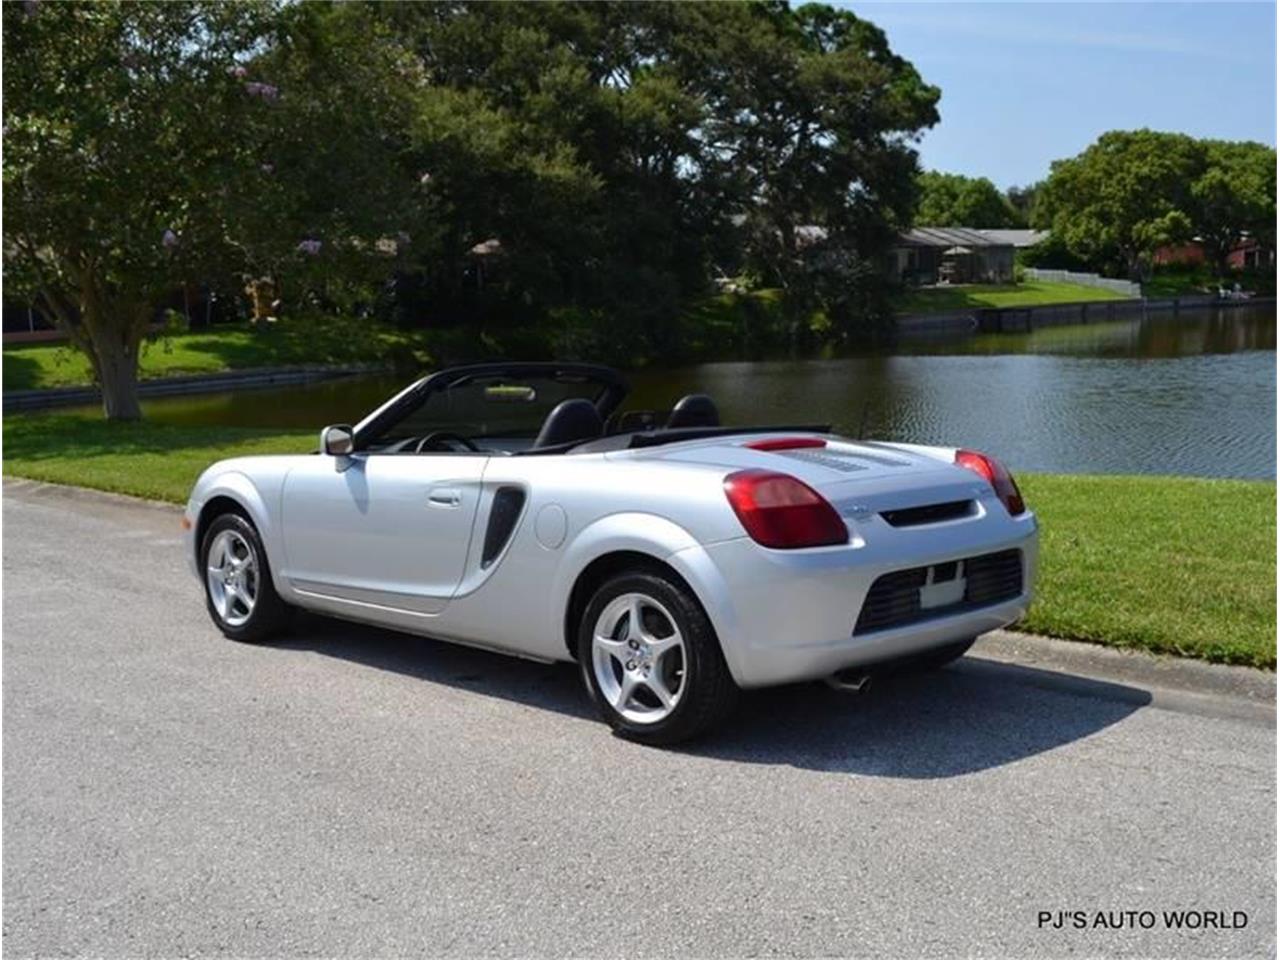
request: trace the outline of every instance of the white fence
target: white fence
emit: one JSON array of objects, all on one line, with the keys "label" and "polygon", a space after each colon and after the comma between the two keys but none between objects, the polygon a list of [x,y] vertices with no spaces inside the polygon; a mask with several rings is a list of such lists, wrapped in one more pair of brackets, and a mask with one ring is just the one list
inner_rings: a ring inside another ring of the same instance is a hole
[{"label": "white fence", "polygon": [[1130,281],[1104,278],[1097,274],[1061,270],[1026,268],[1024,272],[1026,279],[1069,283],[1105,289],[1133,298],[1142,297],[1141,285]]}]

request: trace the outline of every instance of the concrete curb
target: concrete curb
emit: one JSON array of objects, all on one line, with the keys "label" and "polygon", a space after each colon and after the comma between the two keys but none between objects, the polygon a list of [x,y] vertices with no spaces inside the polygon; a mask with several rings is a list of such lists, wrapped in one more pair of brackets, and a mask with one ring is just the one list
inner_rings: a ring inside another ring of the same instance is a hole
[{"label": "concrete curb", "polygon": [[[1151,693],[1151,704],[1198,713],[1239,716],[1274,721],[1277,686],[1277,674],[1255,668],[1214,664],[1201,661],[998,630],[980,638],[968,660],[1011,665],[1077,678],[1131,685]],[[180,516],[183,506],[79,487],[5,476],[3,480],[3,495],[35,500],[65,500],[90,508],[95,505],[113,509],[142,509]]]},{"label": "concrete curb", "polygon": [[118,507],[131,507],[166,513],[178,516],[182,514],[184,507],[176,504],[105,491],[5,475],[3,479],[3,495],[18,495],[31,500],[63,499],[89,505],[97,504]]},{"label": "concrete curb", "polygon": [[1190,659],[1006,631],[996,631],[981,637],[964,663],[969,668],[1026,667],[1047,686],[1103,696],[1174,711],[1212,717],[1229,717],[1274,727],[1276,719],[1277,674],[1262,669],[1216,664]]},{"label": "concrete curb", "polygon": [[981,638],[974,648],[974,654],[987,659],[1013,663],[1033,662],[1042,667],[1077,673],[1105,675],[1109,679],[1135,682],[1156,688],[1234,697],[1261,703],[1276,703],[1277,677],[1273,672],[1249,667],[1224,665],[1136,650],[1118,649],[1085,642],[1069,641],[1008,631],[996,631]]}]

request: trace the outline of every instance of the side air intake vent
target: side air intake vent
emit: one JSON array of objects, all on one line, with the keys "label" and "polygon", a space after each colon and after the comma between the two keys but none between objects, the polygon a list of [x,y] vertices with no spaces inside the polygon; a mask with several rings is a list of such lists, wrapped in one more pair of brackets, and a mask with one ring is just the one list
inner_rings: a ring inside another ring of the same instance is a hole
[{"label": "side air intake vent", "polygon": [[524,488],[513,486],[503,486],[496,491],[490,512],[482,550],[481,567],[488,568],[502,551],[511,536],[524,505],[526,497]]}]

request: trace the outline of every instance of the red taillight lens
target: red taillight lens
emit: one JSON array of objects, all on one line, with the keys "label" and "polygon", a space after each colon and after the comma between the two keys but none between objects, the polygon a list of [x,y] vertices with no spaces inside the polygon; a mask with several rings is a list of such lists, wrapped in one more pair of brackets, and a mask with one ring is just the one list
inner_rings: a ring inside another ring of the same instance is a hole
[{"label": "red taillight lens", "polygon": [[966,468],[979,475],[989,483],[1010,514],[1016,516],[1026,511],[1025,505],[1015,480],[1006,468],[996,459],[975,451],[961,449],[956,452],[954,459],[956,465]]},{"label": "red taillight lens", "polygon": [[751,449],[762,451],[782,451],[796,449],[822,448],[826,447],[826,441],[818,438],[789,437],[756,440],[746,443],[745,446]]},{"label": "red taillight lens", "polygon": [[809,486],[792,476],[765,470],[746,470],[731,474],[724,481],[725,492],[731,506],[751,538],[763,546],[780,549],[790,549],[840,544],[848,541],[848,530],[831,504]]}]

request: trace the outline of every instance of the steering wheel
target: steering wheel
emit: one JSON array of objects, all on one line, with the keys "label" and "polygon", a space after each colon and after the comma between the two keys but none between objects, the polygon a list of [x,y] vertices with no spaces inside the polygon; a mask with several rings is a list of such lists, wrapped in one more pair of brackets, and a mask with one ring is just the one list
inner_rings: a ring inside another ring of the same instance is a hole
[{"label": "steering wheel", "polygon": [[469,439],[459,434],[449,431],[433,431],[421,439],[414,448],[414,453],[421,453],[427,450],[439,449],[438,444],[442,442],[448,442],[460,444],[463,448],[471,452],[479,452],[479,448]]}]

